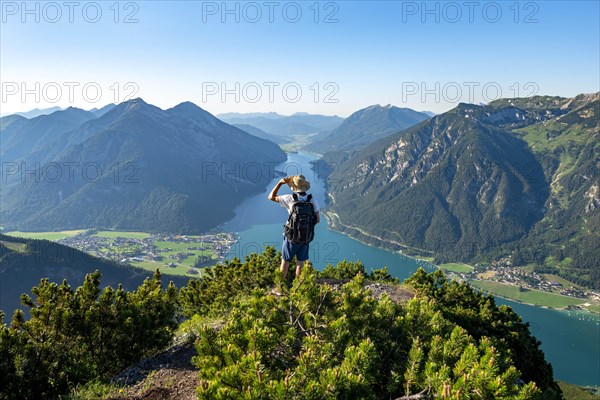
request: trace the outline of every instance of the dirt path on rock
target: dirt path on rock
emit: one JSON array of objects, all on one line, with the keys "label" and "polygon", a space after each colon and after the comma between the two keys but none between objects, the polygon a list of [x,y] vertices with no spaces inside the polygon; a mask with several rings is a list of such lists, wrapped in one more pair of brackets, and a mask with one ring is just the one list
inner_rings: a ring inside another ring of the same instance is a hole
[{"label": "dirt path on rock", "polygon": [[115,383],[123,387],[123,393],[109,398],[109,400],[123,400],[127,399],[140,400],[165,400],[169,399],[192,400],[197,399],[196,388],[199,384],[198,377],[198,372],[190,360],[196,353],[193,344],[186,344],[172,347],[165,351],[151,358],[146,359],[124,371],[113,379]]}]

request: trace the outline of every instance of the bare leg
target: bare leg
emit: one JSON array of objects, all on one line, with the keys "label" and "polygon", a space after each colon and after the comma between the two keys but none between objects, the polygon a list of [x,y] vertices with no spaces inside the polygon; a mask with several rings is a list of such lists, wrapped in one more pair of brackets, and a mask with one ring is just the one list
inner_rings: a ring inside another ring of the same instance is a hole
[{"label": "bare leg", "polygon": [[286,260],[282,259],[281,264],[280,270],[283,280],[285,281],[286,278],[288,273],[289,265],[289,261],[284,261]]},{"label": "bare leg", "polygon": [[297,278],[301,275],[302,269],[305,263],[305,261],[296,261],[296,278]]}]

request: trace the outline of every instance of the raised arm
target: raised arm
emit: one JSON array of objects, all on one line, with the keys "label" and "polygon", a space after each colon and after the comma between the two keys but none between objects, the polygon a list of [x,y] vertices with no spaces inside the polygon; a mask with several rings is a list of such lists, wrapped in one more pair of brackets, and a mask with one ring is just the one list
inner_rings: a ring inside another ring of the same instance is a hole
[{"label": "raised arm", "polygon": [[289,177],[285,177],[280,180],[272,190],[268,196],[268,200],[274,201],[275,202],[279,202],[279,196],[277,195],[278,191],[281,187],[283,185],[287,183],[289,179]]}]

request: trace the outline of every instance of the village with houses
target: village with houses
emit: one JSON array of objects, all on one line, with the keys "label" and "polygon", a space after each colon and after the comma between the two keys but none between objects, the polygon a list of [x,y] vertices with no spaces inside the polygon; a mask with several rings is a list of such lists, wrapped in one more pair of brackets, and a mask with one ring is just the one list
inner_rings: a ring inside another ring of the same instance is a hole
[{"label": "village with houses", "polygon": [[200,235],[184,235],[160,233],[122,232],[87,230],[76,235],[58,240],[59,243],[75,248],[95,256],[105,258],[125,264],[129,264],[151,270],[160,269],[163,273],[179,275],[200,275],[202,268],[212,266],[226,258],[232,246],[236,241],[235,235],[231,233],[219,233]]},{"label": "village with houses", "polygon": [[[457,279],[474,283],[477,287],[477,282],[490,282],[517,287],[520,292],[535,291],[565,296],[595,303],[600,303],[600,291],[593,291],[576,286],[565,280],[552,275],[538,273],[524,268],[514,267],[509,257],[492,262],[488,265],[475,264],[473,269],[468,272],[457,272],[451,273]],[[569,309],[582,309],[590,303],[584,303],[581,305],[571,305],[564,308]]]}]

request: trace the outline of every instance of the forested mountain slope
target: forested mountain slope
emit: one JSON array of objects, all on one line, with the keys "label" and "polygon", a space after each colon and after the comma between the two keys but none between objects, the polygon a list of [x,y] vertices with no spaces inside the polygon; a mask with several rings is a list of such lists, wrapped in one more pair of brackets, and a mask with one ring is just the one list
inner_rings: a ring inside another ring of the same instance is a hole
[{"label": "forested mountain slope", "polygon": [[337,213],[338,227],[375,244],[415,250],[434,255],[438,261],[486,261],[510,255],[516,265],[535,263],[538,269],[550,270],[577,282],[598,288],[600,284],[600,191],[600,144],[599,93],[568,98],[541,96],[525,99],[498,100],[486,106],[465,104],[377,142],[362,150],[349,154],[326,154],[324,161],[331,160],[328,181],[332,211]]}]

